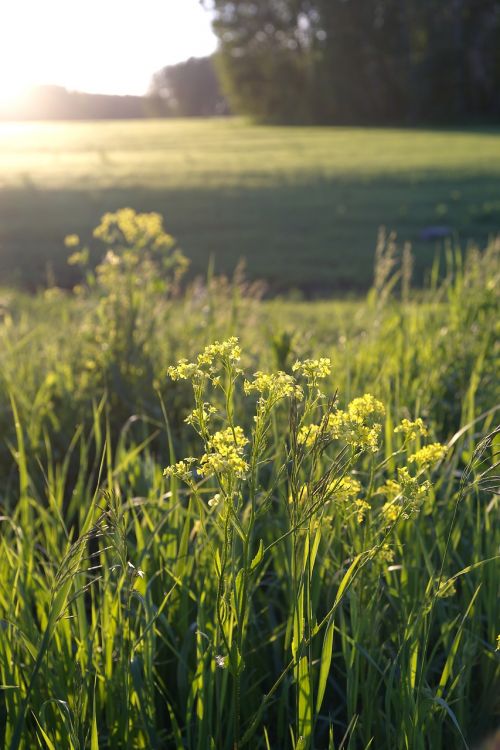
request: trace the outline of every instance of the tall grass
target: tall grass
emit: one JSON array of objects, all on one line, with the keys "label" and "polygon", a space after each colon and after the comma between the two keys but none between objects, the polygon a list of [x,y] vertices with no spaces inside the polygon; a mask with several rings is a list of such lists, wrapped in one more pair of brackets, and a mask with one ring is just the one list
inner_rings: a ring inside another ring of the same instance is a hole
[{"label": "tall grass", "polygon": [[[498,299],[498,247],[493,244],[481,255],[450,254],[444,282],[436,269],[428,290],[417,298],[398,279],[398,266],[388,263],[366,302],[302,316],[293,331],[287,310],[250,299],[240,281],[231,284],[212,279],[179,298],[174,290],[142,305],[137,325],[148,327],[148,343],[135,349],[126,369],[109,357],[106,337],[81,336],[94,324],[103,298],[97,291],[72,299],[54,291],[40,299],[7,298],[1,330],[3,465],[0,573],[0,744],[8,748],[295,748],[398,748],[414,750],[473,746],[497,727],[498,636],[498,387],[495,376]],[[447,448],[433,452],[437,462],[411,460],[424,445],[438,441]],[[239,333],[243,352],[234,341],[204,350],[206,344]],[[404,418],[415,424],[420,416],[428,427],[394,431]],[[194,363],[172,370],[173,383],[165,370],[183,356]],[[355,401],[369,390],[375,398]],[[243,390],[240,367],[249,383]]]}]

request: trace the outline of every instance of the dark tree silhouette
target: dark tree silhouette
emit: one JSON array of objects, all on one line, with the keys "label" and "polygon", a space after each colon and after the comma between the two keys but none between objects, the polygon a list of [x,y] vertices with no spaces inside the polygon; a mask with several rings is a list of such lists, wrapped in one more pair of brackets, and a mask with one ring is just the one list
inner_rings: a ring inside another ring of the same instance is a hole
[{"label": "dark tree silhouette", "polygon": [[165,67],[153,76],[150,93],[157,96],[164,104],[166,110],[169,114],[179,116],[210,116],[228,114],[227,102],[219,84],[212,57],[202,58],[193,58],[175,65]]},{"label": "dark tree silhouette", "polygon": [[500,112],[500,0],[324,0],[201,0],[214,11],[214,26],[220,45],[217,62],[224,88],[234,109],[268,121],[303,122],[458,122],[468,118],[499,119]]}]

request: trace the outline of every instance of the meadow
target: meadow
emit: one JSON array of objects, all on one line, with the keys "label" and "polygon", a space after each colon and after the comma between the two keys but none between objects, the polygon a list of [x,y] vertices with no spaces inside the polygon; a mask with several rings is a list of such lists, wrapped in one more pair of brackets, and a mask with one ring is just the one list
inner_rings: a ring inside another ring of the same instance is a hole
[{"label": "meadow", "polygon": [[400,242],[412,241],[415,258],[415,278],[420,284],[441,242],[421,239],[421,232],[431,226],[445,226],[454,242],[483,244],[500,226],[498,183],[500,176],[500,138],[498,130],[408,130],[365,128],[256,127],[239,119],[214,120],[0,124],[0,272],[4,281],[35,288],[53,279],[66,286],[75,281],[66,264],[63,243],[64,235],[75,231],[87,240],[103,213],[128,205],[143,211],[160,211],[192,262],[192,274],[205,273],[210,256],[215,256],[218,273],[232,273],[240,258],[246,259],[248,276],[266,280],[274,292],[298,288],[309,296],[366,291],[371,283],[372,257],[380,224],[398,232]]},{"label": "meadow", "polygon": [[[411,252],[380,235],[369,292],[357,300],[305,302],[262,298],[263,287],[237,274],[231,279],[212,273],[186,284],[184,260],[157,215],[120,211],[101,220],[91,252],[71,234],[64,251],[85,281],[69,292],[54,285],[33,295],[6,287],[0,297],[0,463],[3,479],[0,495],[0,746],[17,748],[132,748],[306,750],[431,750],[486,747],[499,724],[498,499],[499,408],[498,363],[500,244],[492,240],[480,250],[448,248],[444,261],[432,263],[426,286],[414,289]],[[477,158],[464,148],[463,165],[473,171]],[[51,155],[39,170],[56,179]],[[105,246],[96,269],[92,266],[98,240]],[[420,163],[417,145],[403,163]],[[449,149],[436,150],[436,159],[451,159]],[[60,191],[68,176],[62,167]]]}]

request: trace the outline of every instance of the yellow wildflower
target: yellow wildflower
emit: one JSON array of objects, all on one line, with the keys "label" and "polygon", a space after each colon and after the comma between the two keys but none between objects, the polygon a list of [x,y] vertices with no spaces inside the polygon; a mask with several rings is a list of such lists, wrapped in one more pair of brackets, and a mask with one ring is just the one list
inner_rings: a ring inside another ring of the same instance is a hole
[{"label": "yellow wildflower", "polygon": [[266,373],[259,371],[254,374],[254,381],[244,381],[244,390],[247,395],[253,392],[259,393],[268,397],[270,401],[275,401],[287,397],[294,397],[301,399],[303,395],[302,390],[296,381],[294,377],[282,371],[278,371],[275,373]]},{"label": "yellow wildflower", "polygon": [[194,427],[200,427],[202,423],[205,424],[210,420],[211,416],[217,412],[217,409],[209,403],[205,401],[200,407],[195,409],[187,415],[184,421],[188,424]]},{"label": "yellow wildflower", "polygon": [[377,554],[378,559],[382,562],[391,563],[394,559],[394,551],[388,543],[384,543],[378,551]]},{"label": "yellow wildflower", "polygon": [[300,445],[304,445],[309,448],[315,443],[319,434],[321,433],[322,429],[321,425],[312,424],[302,426],[299,431],[297,437],[297,441]]},{"label": "yellow wildflower", "polygon": [[354,504],[356,511],[358,524],[363,521],[366,514],[371,508],[370,504],[366,501],[359,498],[355,500]]},{"label": "yellow wildflower", "polygon": [[238,337],[231,337],[223,342],[217,341],[205,347],[205,349],[198,356],[198,366],[211,366],[216,358],[227,359],[233,364],[239,362],[241,355],[241,349],[238,343]]},{"label": "yellow wildflower", "polygon": [[359,494],[361,490],[361,485],[359,481],[350,476],[345,476],[340,479],[338,479],[331,483],[328,488],[328,494],[338,498],[348,499]]},{"label": "yellow wildflower", "polygon": [[243,458],[244,447],[248,442],[241,427],[232,428],[228,426],[225,430],[215,433],[210,440],[209,445],[210,451],[202,456],[200,463],[200,474],[204,476],[210,476],[216,473],[232,473],[240,478],[244,478],[248,469],[248,465]]},{"label": "yellow wildflower", "polygon": [[331,360],[328,358],[321,358],[319,359],[308,359],[301,361],[296,361],[292,368],[293,372],[296,372],[305,377],[309,386],[315,386],[318,380],[326,378],[331,372]]},{"label": "yellow wildflower", "polygon": [[181,359],[176,366],[172,366],[167,369],[167,373],[172,380],[188,380],[204,375],[203,371],[199,368],[197,364],[190,362],[186,359]]},{"label": "yellow wildflower", "polygon": [[376,490],[375,494],[380,494],[384,495],[391,500],[401,493],[401,486],[396,480],[389,479],[380,487]]},{"label": "yellow wildflower", "polygon": [[381,425],[378,423],[366,423],[360,411],[355,408],[350,411],[338,411],[330,416],[328,420],[328,425],[332,438],[344,440],[348,444],[360,448],[374,452],[378,450],[381,431]]},{"label": "yellow wildflower", "polygon": [[402,433],[407,440],[414,440],[418,436],[426,436],[428,433],[426,426],[421,418],[417,418],[414,422],[407,419],[402,419],[400,424],[394,429],[394,433]]},{"label": "yellow wildflower", "polygon": [[166,468],[163,473],[165,477],[176,477],[188,483],[192,480],[192,465],[196,462],[195,458],[190,457],[180,461],[173,465]]},{"label": "yellow wildflower", "polygon": [[146,213],[138,213],[130,208],[123,208],[114,213],[106,213],[102,218],[100,224],[94,231],[94,236],[107,244],[118,244],[136,249],[150,248],[154,250],[170,250],[175,244],[174,239],[164,231],[162,216],[156,212]]},{"label": "yellow wildflower", "polygon": [[80,237],[76,234],[70,234],[65,237],[64,242],[65,246],[68,248],[73,248],[78,246],[80,242]]},{"label": "yellow wildflower", "polygon": [[243,430],[240,426],[236,426],[233,428],[229,427],[222,431],[215,433],[210,440],[210,447],[222,455],[226,455],[236,449],[239,453],[249,441],[245,436]]},{"label": "yellow wildflower", "polygon": [[382,513],[386,521],[390,524],[394,523],[398,518],[401,512],[401,505],[393,500],[389,500],[383,505],[382,509]]},{"label": "yellow wildflower", "polygon": [[361,420],[365,422],[373,418],[383,418],[385,415],[385,409],[384,405],[370,394],[364,394],[363,396],[353,399],[348,406],[348,413],[351,420]]},{"label": "yellow wildflower", "polygon": [[419,469],[428,468],[442,459],[446,455],[447,447],[439,443],[432,443],[422,448],[408,458],[409,463],[416,463]]}]

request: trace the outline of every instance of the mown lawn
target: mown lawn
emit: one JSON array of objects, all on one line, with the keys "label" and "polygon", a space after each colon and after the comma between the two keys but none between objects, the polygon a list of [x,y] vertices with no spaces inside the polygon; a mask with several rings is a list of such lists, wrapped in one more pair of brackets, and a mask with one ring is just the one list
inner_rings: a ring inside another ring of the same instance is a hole
[{"label": "mown lawn", "polygon": [[240,258],[246,259],[249,276],[267,279],[276,290],[298,287],[308,292],[344,291],[365,289],[371,280],[373,251],[379,224],[397,230],[400,240],[413,242],[418,278],[428,266],[436,251],[436,242],[419,240],[422,228],[444,224],[464,243],[472,239],[480,242],[500,228],[500,130],[445,131],[345,128],[301,128],[259,127],[237,120],[203,120],[0,124],[0,271],[4,279],[37,286],[53,273],[62,284],[73,280],[65,264],[64,235],[75,231],[88,238],[103,212],[129,204],[138,210],[159,210],[191,260],[193,272],[205,273],[210,255],[214,255],[217,270],[231,273]]}]

